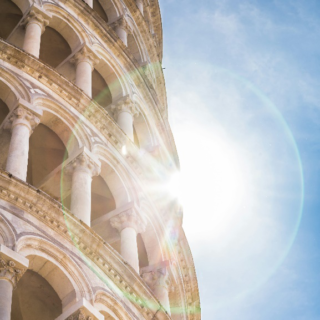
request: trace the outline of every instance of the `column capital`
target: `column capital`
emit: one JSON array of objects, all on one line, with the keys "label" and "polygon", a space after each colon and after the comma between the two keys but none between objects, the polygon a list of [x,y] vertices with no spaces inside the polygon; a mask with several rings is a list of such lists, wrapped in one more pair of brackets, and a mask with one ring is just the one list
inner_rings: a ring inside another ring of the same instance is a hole
[{"label": "column capital", "polygon": [[170,291],[172,282],[171,279],[168,269],[170,262],[168,261],[162,261],[162,262],[156,265],[146,267],[141,269],[141,270],[140,274],[142,278],[153,292],[156,291],[157,288],[161,287],[169,291]]},{"label": "column capital", "polygon": [[138,233],[142,233],[145,231],[147,223],[146,219],[139,213],[137,208],[134,206],[130,207],[132,208],[127,208],[126,210],[121,212],[115,216],[110,219],[110,223],[112,227],[116,229],[120,232],[127,227],[132,228]]},{"label": "column capital", "polygon": [[130,25],[124,15],[122,15],[115,21],[110,24],[111,28],[115,29],[118,28],[125,30],[127,33],[131,33],[132,31],[132,29]]},{"label": "column capital", "polygon": [[101,164],[100,162],[94,154],[87,149],[88,148],[82,147],[64,166],[64,172],[67,174],[71,174],[76,170],[82,170],[90,173],[91,177],[99,175],[101,170]]},{"label": "column capital", "polygon": [[28,259],[14,251],[8,248],[3,245],[0,245],[0,280],[6,280],[10,282],[13,286],[15,288],[18,282],[28,268],[29,263]]},{"label": "column capital", "polygon": [[75,53],[75,54],[70,60],[71,63],[75,63],[76,65],[82,62],[86,62],[90,64],[93,72],[93,70],[95,65],[98,64],[100,59],[99,58],[92,48],[87,45],[84,45],[79,51]]},{"label": "column capital", "polygon": [[31,8],[29,12],[23,20],[21,24],[26,26],[29,24],[34,23],[39,25],[42,33],[45,31],[45,27],[49,24],[49,19],[52,17],[48,14],[41,8],[35,4],[31,7]]},{"label": "column capital", "polygon": [[117,118],[120,113],[125,112],[129,113],[134,117],[139,115],[139,111],[136,105],[132,100],[129,95],[128,95],[115,102],[111,107],[111,109],[115,118]]},{"label": "column capital", "polygon": [[33,106],[26,101],[22,99],[19,99],[17,104],[14,108],[12,112],[8,115],[3,124],[3,128],[6,129],[12,130],[16,125],[23,125],[29,128],[30,136],[31,134],[35,128],[40,122],[40,118],[42,115],[42,111],[33,107]]},{"label": "column capital", "polygon": [[54,320],[103,320],[104,316],[97,310],[85,299],[82,299],[70,307],[57,318]]}]

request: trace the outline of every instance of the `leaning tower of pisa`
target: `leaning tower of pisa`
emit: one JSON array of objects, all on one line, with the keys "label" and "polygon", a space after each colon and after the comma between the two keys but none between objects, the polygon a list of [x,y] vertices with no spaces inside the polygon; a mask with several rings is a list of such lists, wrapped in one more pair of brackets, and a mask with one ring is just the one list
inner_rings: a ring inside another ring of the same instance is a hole
[{"label": "leaning tower of pisa", "polygon": [[179,166],[177,154],[168,121],[165,85],[161,64],[162,58],[162,27],[158,0],[0,0],[0,259],[0,320],[102,320],[153,319],[200,320],[200,308],[198,288],[192,256],[182,228],[182,210],[177,201],[167,190],[166,185]]}]

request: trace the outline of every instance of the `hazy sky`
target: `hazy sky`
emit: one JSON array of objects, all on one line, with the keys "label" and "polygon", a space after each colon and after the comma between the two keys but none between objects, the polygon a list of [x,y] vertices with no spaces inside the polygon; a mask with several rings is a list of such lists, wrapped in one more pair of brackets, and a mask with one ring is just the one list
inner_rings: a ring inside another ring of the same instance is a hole
[{"label": "hazy sky", "polygon": [[203,320],[226,320],[311,320],[320,319],[320,218],[319,214],[320,168],[320,2],[316,0],[241,1],[237,0],[160,0],[164,33],[164,63],[170,119],[180,157],[182,188],[181,200],[184,206],[184,227],[193,252],[199,284]]}]

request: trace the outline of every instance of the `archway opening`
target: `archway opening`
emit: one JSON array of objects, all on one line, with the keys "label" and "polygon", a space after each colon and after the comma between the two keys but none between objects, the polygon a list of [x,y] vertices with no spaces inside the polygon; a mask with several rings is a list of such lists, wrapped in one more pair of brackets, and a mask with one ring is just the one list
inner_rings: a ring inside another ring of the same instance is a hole
[{"label": "archway opening", "polygon": [[8,37],[17,25],[21,19],[23,15],[21,11],[17,5],[10,0],[0,0],[0,22],[1,20],[0,29],[0,38],[7,39]]},{"label": "archway opening", "polygon": [[98,0],[93,0],[93,10],[97,12],[100,17],[107,23],[108,23],[108,19],[107,15],[105,11],[100,3],[100,1]]},{"label": "archway opening", "polygon": [[0,125],[1,125],[3,121],[9,113],[10,111],[6,103],[1,99],[0,100]]},{"label": "archway opening", "polygon": [[65,146],[57,134],[43,124],[39,124],[35,129],[33,133],[30,138],[29,156],[28,165],[27,178],[27,182],[33,185],[38,186],[43,179],[56,168],[61,165],[65,157],[68,158],[68,153]]},{"label": "archway opening", "polygon": [[50,27],[46,27],[45,31],[41,38],[40,55],[40,59],[54,68],[55,68],[69,56],[72,52],[72,51],[68,43],[61,34],[54,29]]},{"label": "archway opening", "polygon": [[11,320],[55,320],[62,312],[62,304],[61,300],[56,292],[46,279],[37,273],[31,270],[27,270],[18,283],[16,288],[13,292]]},{"label": "archway opening", "polygon": [[139,265],[140,269],[149,265],[147,252],[146,249],[144,242],[140,234],[138,234],[137,237],[138,254],[139,258]]},{"label": "archway opening", "polygon": [[116,209],[116,205],[115,200],[107,184],[101,176],[97,176],[92,179],[92,187],[91,210],[91,220],[93,221],[97,219],[111,211]]},{"label": "archway opening", "polygon": [[[9,130],[2,130],[0,137],[0,150],[2,151],[0,154],[0,167],[5,168],[6,164],[6,161],[10,143],[11,135]],[[10,111],[7,105],[4,101],[0,99],[0,126],[4,120],[9,113]]]},{"label": "archway opening", "polygon": [[112,96],[108,85],[105,80],[101,75],[96,69],[94,69],[92,75],[92,95],[93,99],[103,107],[106,107],[112,103]]},{"label": "archway opening", "polygon": [[138,62],[142,62],[142,59],[140,51],[136,40],[132,34],[129,34],[128,37],[128,48],[131,53]]}]

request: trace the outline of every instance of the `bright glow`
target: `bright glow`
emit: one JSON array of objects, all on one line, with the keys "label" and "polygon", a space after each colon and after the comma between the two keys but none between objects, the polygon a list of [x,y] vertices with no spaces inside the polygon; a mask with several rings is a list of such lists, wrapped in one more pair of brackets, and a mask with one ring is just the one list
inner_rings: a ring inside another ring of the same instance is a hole
[{"label": "bright glow", "polygon": [[123,145],[121,150],[123,155],[126,155],[127,154],[127,150],[125,145]]}]

